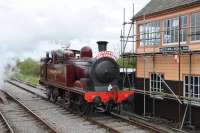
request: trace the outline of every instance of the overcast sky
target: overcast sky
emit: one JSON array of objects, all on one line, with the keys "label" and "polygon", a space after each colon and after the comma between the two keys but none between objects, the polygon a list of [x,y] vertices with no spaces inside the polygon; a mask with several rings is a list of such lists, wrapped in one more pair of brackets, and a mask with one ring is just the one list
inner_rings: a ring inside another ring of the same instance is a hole
[{"label": "overcast sky", "polygon": [[96,46],[95,42],[98,40],[106,40],[110,42],[109,50],[113,50],[119,48],[119,39],[122,21],[123,19],[123,8],[126,8],[127,13],[126,18],[127,22],[132,16],[132,4],[134,1],[135,7],[135,12],[142,8],[149,0],[0,0],[0,50],[1,54],[11,57],[12,56],[16,56],[22,58],[28,57],[30,56],[38,59],[45,50],[54,49],[61,46],[55,45],[55,41],[61,40],[62,44],[71,44],[71,48],[80,49],[82,46],[87,45],[91,46],[96,51]]}]

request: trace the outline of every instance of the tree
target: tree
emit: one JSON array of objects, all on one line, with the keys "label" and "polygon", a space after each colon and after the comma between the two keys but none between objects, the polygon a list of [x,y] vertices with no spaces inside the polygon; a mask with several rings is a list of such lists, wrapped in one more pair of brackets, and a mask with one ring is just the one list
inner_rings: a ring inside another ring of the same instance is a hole
[{"label": "tree", "polygon": [[23,61],[18,63],[17,65],[20,70],[20,73],[24,75],[28,75],[39,76],[40,72],[40,67],[39,62],[32,60],[34,59],[28,58],[27,59]]},{"label": "tree", "polygon": [[135,62],[136,62],[134,57],[131,57],[127,58],[129,57],[124,58],[120,57],[121,58],[118,58],[117,62],[122,69],[123,67],[130,68],[135,68]]}]

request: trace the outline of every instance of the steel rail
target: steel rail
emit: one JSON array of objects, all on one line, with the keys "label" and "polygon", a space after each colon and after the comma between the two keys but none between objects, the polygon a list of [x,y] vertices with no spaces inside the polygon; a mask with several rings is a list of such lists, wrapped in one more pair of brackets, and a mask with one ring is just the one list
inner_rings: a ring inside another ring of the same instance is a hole
[{"label": "steel rail", "polygon": [[[148,124],[144,122],[142,122],[132,118],[127,118],[118,114],[114,113],[115,112],[111,112],[110,115],[116,118],[121,119],[121,120],[130,124],[134,126],[141,127],[156,133],[170,133],[170,131],[165,130],[161,128],[159,128],[150,124]],[[92,118],[83,116],[84,119],[101,127],[104,128],[113,133],[118,133],[120,132],[115,129],[113,129],[113,128],[106,125],[93,119]],[[46,100],[48,99],[28,89],[26,89],[26,88],[19,85],[16,84],[18,83],[14,83],[11,81],[6,81],[9,83],[13,85],[26,91],[44,99]],[[31,86],[31,85],[18,81],[16,81],[22,83],[26,85]]]},{"label": "steel rail", "polygon": [[[80,117],[84,118],[87,122],[88,121],[94,124],[107,130],[112,133],[120,133],[120,132],[110,127],[95,120],[91,118],[83,116]],[[28,92],[44,99],[46,100],[48,99],[44,97],[28,89],[26,89],[26,88],[16,84],[17,83],[15,83],[11,81],[7,80],[7,82],[15,86],[24,90]],[[15,80],[16,81],[22,83],[31,87],[35,88],[33,85],[27,84],[26,83],[21,81]]]},{"label": "steel rail", "polygon": [[94,124],[107,130],[112,133],[121,133],[121,132],[115,129],[100,122],[98,122],[98,121],[93,119],[89,117],[82,116],[84,119]]},{"label": "steel rail", "polygon": [[36,88],[36,86],[28,82],[22,81],[23,80],[12,79],[12,80],[25,84],[34,88]]},{"label": "steel rail", "polygon": [[157,128],[157,127],[150,124],[148,124],[144,122],[139,121],[132,118],[127,118],[118,114],[111,112],[110,114],[114,117],[121,119],[121,120],[131,124],[131,125],[135,125],[139,127],[144,128],[153,132],[158,133],[170,133],[170,131],[167,131],[161,128]]},{"label": "steel rail", "polygon": [[41,118],[35,113],[25,105],[17,99],[12,95],[4,91],[5,94],[10,98],[17,103],[22,107],[29,113],[35,117],[33,118],[35,118],[39,121],[45,124],[46,127],[50,130],[51,130],[52,133],[57,133],[59,132],[55,129],[57,128],[55,128],[49,123],[42,118]]},{"label": "steel rail", "polygon": [[[15,79],[11,79],[13,80],[20,83],[24,84],[28,86],[42,90],[46,91],[45,90],[47,89],[42,88],[38,88],[37,85],[35,85],[31,84],[31,82],[19,80],[14,78]],[[7,81],[9,81],[8,79]]]},{"label": "steel rail", "polygon": [[[23,90],[35,95],[45,100],[47,100],[47,98],[41,95],[30,90],[15,83],[11,81],[7,80],[7,82],[17,87],[22,89]],[[21,82],[19,82],[24,84],[26,85],[28,84]],[[28,85],[29,86],[35,88],[35,87]],[[18,82],[20,81],[16,81]]]},{"label": "steel rail", "polygon": [[10,133],[15,133],[13,129],[10,125],[6,118],[0,110],[0,116],[4,122],[9,132]]},{"label": "steel rail", "polygon": [[[112,133],[120,133],[120,132],[113,128],[108,126],[93,119],[89,117],[83,116],[79,116],[81,117],[87,121],[98,126],[103,128]],[[43,98],[41,99],[47,100],[47,98],[43,97],[43,96],[36,93],[28,89],[26,89],[26,88],[19,85],[11,81],[7,80],[7,82],[21,89],[37,96]],[[31,87],[35,88],[35,87],[28,84],[24,83],[20,81],[15,80],[15,81],[22,83]],[[9,94],[5,92],[8,96]],[[17,98],[16,100],[18,101]],[[12,96],[11,97],[12,99]]]}]

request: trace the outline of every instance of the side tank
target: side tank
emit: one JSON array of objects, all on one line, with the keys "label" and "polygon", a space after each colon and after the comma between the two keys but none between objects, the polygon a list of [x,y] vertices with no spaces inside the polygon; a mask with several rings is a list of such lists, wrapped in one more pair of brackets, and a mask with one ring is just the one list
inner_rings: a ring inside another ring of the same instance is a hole
[{"label": "side tank", "polygon": [[92,49],[90,47],[86,46],[82,48],[80,52],[80,58],[78,60],[74,60],[72,61],[74,65],[75,69],[75,76],[76,80],[80,80],[82,78],[89,78],[89,72],[93,62],[92,57]]}]

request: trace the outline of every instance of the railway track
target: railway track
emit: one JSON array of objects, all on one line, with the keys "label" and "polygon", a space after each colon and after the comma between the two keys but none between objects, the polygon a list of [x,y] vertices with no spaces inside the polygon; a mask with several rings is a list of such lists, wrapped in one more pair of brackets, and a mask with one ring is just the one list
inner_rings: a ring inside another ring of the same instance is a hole
[{"label": "railway track", "polygon": [[91,120],[92,122],[97,124],[105,128],[106,128],[110,131],[116,133],[137,133],[139,132],[144,133],[148,133],[152,132],[146,129],[143,129],[139,128],[136,126],[126,122],[117,118],[115,118],[111,116],[102,116],[100,117],[94,117],[90,118],[90,122]]},{"label": "railway track", "polygon": [[[117,133],[126,132],[149,132],[162,133],[166,133],[173,132],[159,127],[153,126],[150,124],[139,122],[135,120],[132,120],[127,117],[124,117],[120,115],[113,113],[112,112],[110,116],[92,117],[85,117],[84,119],[107,130],[111,132]],[[31,88],[35,87],[29,84],[26,84],[22,82],[14,81],[10,81],[8,82],[26,91],[44,99],[46,99],[46,96],[42,94],[44,94],[45,93],[43,89],[32,89]],[[38,91],[40,90],[40,92]]]},{"label": "railway track", "polygon": [[1,104],[0,107],[0,109],[5,120],[6,118],[7,120],[7,126],[8,124],[8,120],[10,124],[9,129],[10,132],[11,130],[10,131],[11,128],[13,133],[17,132],[24,133],[28,132],[47,133],[57,133],[57,131],[44,120],[37,115],[33,112],[26,106],[11,95],[7,93],[4,93],[7,95],[9,104],[4,105],[6,104]]},{"label": "railway track", "polygon": [[1,128],[0,133],[14,133],[14,131],[10,125],[5,117],[2,113],[1,111],[0,114],[0,130]]},{"label": "railway track", "polygon": [[92,123],[82,117],[75,114],[70,113],[60,106],[49,102],[50,101],[44,100],[47,98],[42,95],[37,94],[37,96],[35,92],[29,93],[32,91],[22,90],[24,89],[18,87],[11,84],[6,84],[4,90],[7,93],[11,95],[20,102],[22,103],[33,112],[43,119],[44,120],[59,133],[80,133],[78,132],[85,133],[104,133],[109,131],[109,130]]}]

